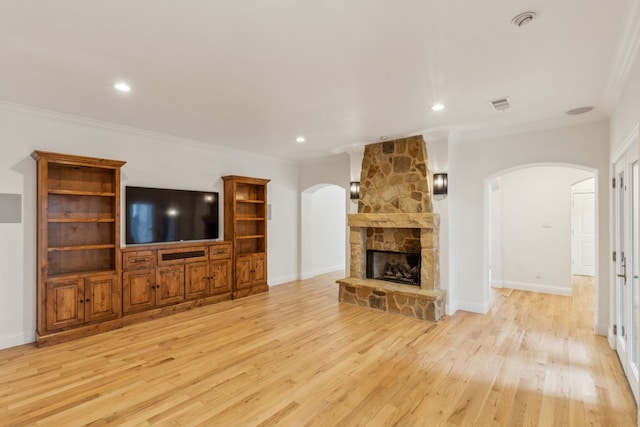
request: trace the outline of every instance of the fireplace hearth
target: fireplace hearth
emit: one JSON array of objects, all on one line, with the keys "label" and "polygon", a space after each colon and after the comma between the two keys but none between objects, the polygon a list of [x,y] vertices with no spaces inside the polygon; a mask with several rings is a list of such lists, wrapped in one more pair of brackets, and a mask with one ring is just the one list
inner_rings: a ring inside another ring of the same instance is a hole
[{"label": "fireplace hearth", "polygon": [[412,253],[388,251],[367,250],[366,275],[367,279],[373,279],[389,281],[414,286],[420,286],[421,262],[421,257],[420,253]]}]

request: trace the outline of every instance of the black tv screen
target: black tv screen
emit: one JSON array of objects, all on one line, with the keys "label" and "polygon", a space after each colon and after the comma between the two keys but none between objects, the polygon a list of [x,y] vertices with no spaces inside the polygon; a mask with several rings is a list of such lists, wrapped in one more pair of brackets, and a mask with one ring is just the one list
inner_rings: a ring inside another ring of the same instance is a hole
[{"label": "black tv screen", "polygon": [[214,239],[219,237],[218,209],[219,201],[218,192],[208,192],[137,187],[136,187],[126,186],[126,211],[125,216],[126,244],[134,244]]}]

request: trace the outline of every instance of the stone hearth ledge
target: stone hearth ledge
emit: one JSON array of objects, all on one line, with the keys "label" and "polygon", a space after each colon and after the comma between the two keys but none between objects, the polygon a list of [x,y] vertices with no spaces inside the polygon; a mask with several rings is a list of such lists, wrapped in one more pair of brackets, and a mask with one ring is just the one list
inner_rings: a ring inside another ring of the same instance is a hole
[{"label": "stone hearth ledge", "polygon": [[437,321],[443,316],[444,300],[447,291],[441,290],[427,290],[386,281],[371,279],[346,278],[335,281],[339,284],[339,301],[379,310],[386,311],[423,320]]}]

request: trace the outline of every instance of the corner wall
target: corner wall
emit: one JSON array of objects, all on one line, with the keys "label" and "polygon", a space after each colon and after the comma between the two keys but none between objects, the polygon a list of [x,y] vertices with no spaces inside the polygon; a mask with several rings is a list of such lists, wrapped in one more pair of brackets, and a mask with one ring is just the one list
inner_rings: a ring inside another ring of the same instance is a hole
[{"label": "corner wall", "polygon": [[[272,207],[272,218],[269,222],[268,244],[269,252],[268,263],[269,285],[298,279],[299,238],[297,226],[299,219],[298,167],[296,163],[226,148],[202,142],[183,140],[169,136],[8,104],[0,103],[0,193],[20,194],[22,198],[22,222],[17,224],[0,224],[0,324],[0,349],[34,341],[36,288],[36,173],[35,162],[29,155],[36,149],[40,150],[128,161],[122,170],[122,185],[134,185],[182,189],[218,191],[223,198],[222,176],[231,174],[271,178],[268,188],[268,202]],[[223,208],[220,213],[223,220]]]}]

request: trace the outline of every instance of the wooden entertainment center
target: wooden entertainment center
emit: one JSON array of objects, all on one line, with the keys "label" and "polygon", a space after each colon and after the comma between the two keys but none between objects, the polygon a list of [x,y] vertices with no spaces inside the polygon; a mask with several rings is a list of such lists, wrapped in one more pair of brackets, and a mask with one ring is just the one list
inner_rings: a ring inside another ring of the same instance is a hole
[{"label": "wooden entertainment center", "polygon": [[236,176],[224,176],[224,241],[202,241],[136,245],[120,249],[120,169],[126,162],[36,151],[31,156],[37,161],[38,183],[37,329],[36,342],[38,346],[50,345],[118,328],[130,324],[206,305],[267,291],[267,222],[266,187],[269,180]]}]

